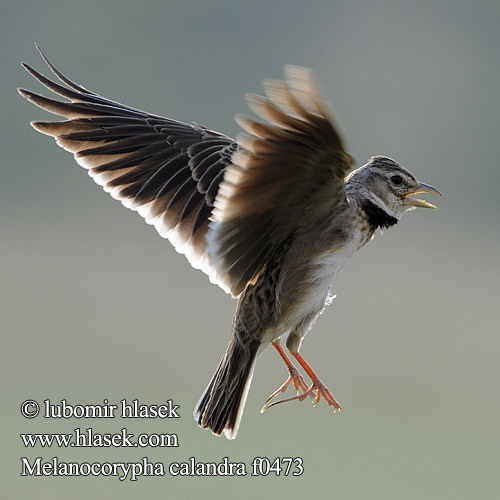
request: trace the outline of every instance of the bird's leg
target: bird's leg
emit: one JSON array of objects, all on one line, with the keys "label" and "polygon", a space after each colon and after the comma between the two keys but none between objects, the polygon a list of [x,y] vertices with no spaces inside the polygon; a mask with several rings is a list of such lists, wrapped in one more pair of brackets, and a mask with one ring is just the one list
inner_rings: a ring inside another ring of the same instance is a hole
[{"label": "bird's leg", "polygon": [[296,398],[290,398],[293,399],[298,399],[302,401],[307,395],[312,394],[316,391],[315,397],[317,402],[319,402],[322,396],[329,405],[334,407],[334,412],[337,410],[342,411],[341,406],[327,387],[319,378],[298,351],[294,352],[290,351],[293,356],[294,356],[310,378],[312,382],[311,386],[302,394]]},{"label": "bird's leg", "polygon": [[309,396],[312,398],[314,403],[320,402],[322,396],[327,403],[327,404],[334,407],[334,412],[338,410],[341,412],[342,410],[341,406],[327,387],[319,378],[298,351],[294,352],[290,350],[291,354],[295,357],[312,381],[311,386],[306,389],[303,393],[291,398],[286,399],[275,402],[269,405],[269,401],[281,391],[279,390],[270,397],[264,406],[262,411],[278,404],[296,400],[301,401],[305,400]]},{"label": "bird's leg", "polygon": [[293,364],[282,347],[279,342],[274,341],[272,344],[276,349],[285,363],[289,371],[289,376],[282,386],[279,387],[266,401],[261,410],[261,414],[268,408],[278,403],[268,404],[279,394],[286,391],[291,382],[293,383],[298,395],[301,389],[303,391],[308,391],[308,387],[304,379]]}]

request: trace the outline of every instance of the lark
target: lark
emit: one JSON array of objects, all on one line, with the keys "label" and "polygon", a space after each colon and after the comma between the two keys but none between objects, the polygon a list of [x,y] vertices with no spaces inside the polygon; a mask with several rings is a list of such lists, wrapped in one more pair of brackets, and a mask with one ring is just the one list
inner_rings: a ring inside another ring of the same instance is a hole
[{"label": "lark", "polygon": [[[71,153],[97,184],[126,207],[136,211],[196,267],[237,300],[228,347],[194,412],[198,425],[230,439],[236,438],[258,356],[271,343],[287,366],[288,378],[267,400],[262,410],[286,401],[310,399],[317,403],[322,399],[336,411],[341,405],[300,354],[301,343],[320,313],[331,300],[332,281],[356,251],[372,239],[376,231],[396,225],[404,212],[418,207],[437,208],[426,201],[412,196],[418,193],[442,194],[435,188],[417,180],[414,175],[391,158],[376,155],[359,168],[348,173],[353,165],[331,110],[309,69],[285,65],[285,81],[264,80],[265,96],[247,95],[248,106],[260,119],[236,116],[243,131],[236,140],[210,129],[144,112],[99,96],[67,78],[53,66],[39,48],[41,56],[61,84],[47,78],[27,64],[22,65],[34,78],[65,101],[50,98],[19,88],[20,94],[36,105],[67,120],[61,121],[32,121],[33,128],[56,139],[57,144]],[[293,384],[298,396],[275,400]],[[292,359],[294,358],[310,380],[309,384]]]}]

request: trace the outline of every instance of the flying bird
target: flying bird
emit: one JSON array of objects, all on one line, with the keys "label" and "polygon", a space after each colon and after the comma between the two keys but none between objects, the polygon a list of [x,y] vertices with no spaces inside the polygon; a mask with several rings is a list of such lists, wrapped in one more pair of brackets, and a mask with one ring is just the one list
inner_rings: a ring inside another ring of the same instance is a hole
[{"label": "flying bird", "polygon": [[[235,118],[244,131],[235,139],[199,125],[184,123],[135,109],[102,97],[71,81],[56,69],[37,46],[42,58],[62,85],[49,79],[23,62],[24,68],[45,87],[67,100],[52,99],[21,88],[18,92],[34,104],[67,120],[61,121],[35,121],[30,124],[41,133],[54,137],[58,145],[74,154],[75,159],[106,192],[143,217],[195,267],[208,275],[209,279],[238,300],[228,347],[194,412],[198,425],[230,439],[236,438],[258,355],[271,343],[287,366],[289,378],[267,400],[262,411],[276,404],[293,400],[323,400],[335,410],[342,410],[334,396],[300,354],[302,340],[332,297],[330,289],[333,279],[356,251],[372,239],[376,231],[396,225],[404,212],[416,207],[437,208],[428,202],[411,196],[420,193],[442,194],[435,188],[422,182],[394,160],[384,156],[373,156],[366,164],[348,173],[353,164],[329,107],[309,69],[285,65],[285,81],[264,80],[265,96],[247,95],[248,106],[261,120],[240,116]],[[298,396],[275,401],[292,383]],[[310,380],[309,384],[290,359],[294,358]]]}]

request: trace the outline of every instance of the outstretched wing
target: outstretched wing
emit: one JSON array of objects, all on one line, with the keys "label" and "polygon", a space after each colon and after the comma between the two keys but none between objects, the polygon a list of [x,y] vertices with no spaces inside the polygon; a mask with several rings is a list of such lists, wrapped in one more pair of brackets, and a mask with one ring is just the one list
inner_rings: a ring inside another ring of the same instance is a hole
[{"label": "outstretched wing", "polygon": [[215,284],[236,296],[255,280],[270,258],[290,235],[309,230],[324,220],[345,200],[344,177],[352,162],[331,119],[325,102],[308,69],[291,66],[285,67],[287,82],[268,81],[264,84],[268,98],[252,95],[247,98],[250,108],[269,123],[263,123],[241,116],[237,120],[247,133],[238,137],[238,142],[224,135],[196,125],[190,125],[140,111],[104,98],[71,81],[59,72],[40,51],[47,65],[64,86],[51,81],[26,64],[27,71],[48,89],[66,98],[69,102],[54,100],[20,88],[19,93],[38,106],[69,120],[58,122],[32,122],[34,128],[55,138],[60,146],[74,153],[76,161],[88,170],[92,178],[125,206],[136,211],[164,237],[168,238],[179,252],[185,254],[193,267],[203,270]]},{"label": "outstretched wing", "polygon": [[316,84],[310,70],[295,66],[285,66],[286,82],[268,80],[264,82],[267,98],[254,95],[246,96],[250,109],[269,123],[262,123],[246,117],[237,117],[237,121],[246,132],[238,137],[241,148],[231,156],[232,164],[228,166],[215,203],[214,218],[207,235],[211,262],[225,278],[234,295],[240,293],[248,283],[255,279],[267,261],[290,235],[309,231],[332,215],[336,208],[347,201],[343,180],[352,163],[352,159],[344,150],[342,139],[329,115],[328,106]]},{"label": "outstretched wing", "polygon": [[137,110],[102,97],[71,81],[59,72],[38,49],[52,72],[65,86],[51,81],[23,62],[26,70],[48,89],[70,101],[64,102],[48,98],[20,88],[20,94],[36,105],[52,113],[66,117],[67,121],[52,122],[36,121],[31,124],[36,130],[54,137],[58,145],[73,153],[77,162],[88,170],[89,175],[113,197],[121,201],[124,206],[136,211],[164,237],[170,240],[178,252],[185,254],[192,266],[203,270],[212,281],[229,293],[230,289],[210,263],[205,238],[218,189],[231,156],[239,147],[232,138],[197,125],[190,125]]}]

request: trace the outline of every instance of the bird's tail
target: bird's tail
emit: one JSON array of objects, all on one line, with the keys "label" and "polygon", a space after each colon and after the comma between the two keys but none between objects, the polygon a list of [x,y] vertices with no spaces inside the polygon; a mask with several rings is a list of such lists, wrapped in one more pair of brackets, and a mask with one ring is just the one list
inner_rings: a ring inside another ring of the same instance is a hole
[{"label": "bird's tail", "polygon": [[260,343],[256,342],[249,345],[244,345],[234,337],[232,337],[215,373],[212,378],[207,388],[201,397],[195,409],[194,416],[200,426],[211,430],[213,434],[220,436],[223,432],[228,439],[234,439],[237,434],[252,379]]}]

